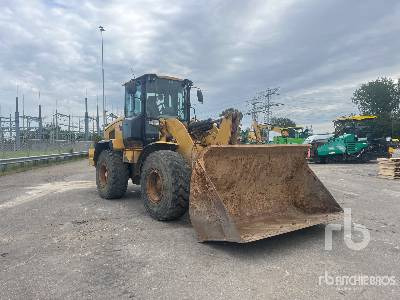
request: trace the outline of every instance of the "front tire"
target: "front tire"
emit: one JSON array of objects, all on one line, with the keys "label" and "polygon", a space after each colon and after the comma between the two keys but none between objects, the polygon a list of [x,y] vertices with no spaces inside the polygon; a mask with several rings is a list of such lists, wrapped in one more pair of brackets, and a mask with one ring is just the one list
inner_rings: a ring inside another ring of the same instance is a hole
[{"label": "front tire", "polygon": [[122,197],[125,193],[127,189],[128,182],[129,176],[129,172],[127,164],[123,163],[122,153],[117,152],[109,150],[105,150],[101,152],[101,153],[97,161],[96,166],[96,179],[97,189],[101,197],[105,199],[118,199]]},{"label": "front tire", "polygon": [[177,152],[166,150],[162,150],[151,153],[147,158],[144,163],[141,174],[141,192],[145,207],[149,214],[155,219],[162,221],[172,220],[181,217],[187,211],[189,202],[189,194],[191,171],[187,161]]}]

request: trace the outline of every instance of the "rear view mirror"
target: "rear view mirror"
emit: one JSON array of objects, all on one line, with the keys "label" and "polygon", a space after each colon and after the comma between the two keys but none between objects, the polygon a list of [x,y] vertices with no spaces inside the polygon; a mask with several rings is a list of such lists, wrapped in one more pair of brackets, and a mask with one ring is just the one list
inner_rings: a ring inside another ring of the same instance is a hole
[{"label": "rear view mirror", "polygon": [[203,95],[201,90],[199,88],[197,91],[197,96],[198,102],[203,103]]}]

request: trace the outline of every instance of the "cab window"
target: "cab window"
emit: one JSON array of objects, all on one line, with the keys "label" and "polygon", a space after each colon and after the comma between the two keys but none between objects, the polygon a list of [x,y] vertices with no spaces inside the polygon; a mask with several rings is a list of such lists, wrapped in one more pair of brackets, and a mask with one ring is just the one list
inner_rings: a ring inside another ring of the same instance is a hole
[{"label": "cab window", "polygon": [[184,87],[181,81],[173,80],[162,78],[158,78],[157,80],[153,80],[148,82],[146,88],[147,93],[146,96],[146,110],[148,118],[171,117],[177,117],[181,120],[187,120],[186,111],[186,106],[184,92]]},{"label": "cab window", "polygon": [[142,112],[142,89],[141,82],[136,82],[135,84],[127,85],[125,88],[125,115],[126,117],[130,117],[139,116]]}]

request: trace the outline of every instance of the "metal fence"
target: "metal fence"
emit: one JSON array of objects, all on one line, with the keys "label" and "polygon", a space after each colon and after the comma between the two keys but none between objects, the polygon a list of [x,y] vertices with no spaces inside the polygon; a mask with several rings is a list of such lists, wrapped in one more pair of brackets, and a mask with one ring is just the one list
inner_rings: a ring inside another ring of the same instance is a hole
[{"label": "metal fence", "polygon": [[3,140],[3,142],[0,142],[0,159],[3,159],[19,157],[29,157],[34,156],[55,154],[68,153],[87,151],[91,143],[90,141],[77,141],[73,142],[66,140],[57,140],[53,141],[33,139],[32,139],[22,141],[17,149],[16,144],[14,140]]},{"label": "metal fence", "polygon": [[80,157],[86,157],[88,153],[87,151],[81,151],[79,152],[66,153],[56,154],[44,155],[25,157],[10,158],[4,159],[0,159],[0,175],[5,172],[23,168],[29,168],[43,164],[47,164],[61,162],[67,160],[69,160]]},{"label": "metal fence", "polygon": [[[15,156],[28,155],[35,153],[40,152],[45,154],[51,152],[50,154],[73,150],[81,144],[77,141],[91,141],[98,140],[102,135],[100,127],[98,107],[95,115],[90,116],[88,111],[87,98],[84,99],[85,109],[84,116],[80,115],[63,114],[56,108],[55,113],[46,117],[42,115],[42,106],[38,105],[38,114],[35,116],[27,115],[23,107],[22,112],[19,109],[19,102],[18,95],[15,100],[15,113],[7,115],[0,115],[0,158],[11,155]],[[17,152],[13,154],[10,152]]]},{"label": "metal fence", "polygon": [[[5,159],[19,157],[29,157],[34,156],[87,151],[91,143],[100,139],[103,135],[99,118],[99,110],[97,105],[95,114],[89,114],[88,109],[88,100],[85,96],[83,103],[84,115],[77,115],[65,114],[61,112],[56,108],[55,113],[47,117],[42,115],[42,106],[38,104],[38,111],[36,116],[26,114],[24,107],[24,97],[22,100],[22,113],[20,110],[20,101],[17,95],[15,102],[15,112],[5,115],[0,115],[0,159]],[[106,117],[106,124],[119,117],[111,112]]]}]

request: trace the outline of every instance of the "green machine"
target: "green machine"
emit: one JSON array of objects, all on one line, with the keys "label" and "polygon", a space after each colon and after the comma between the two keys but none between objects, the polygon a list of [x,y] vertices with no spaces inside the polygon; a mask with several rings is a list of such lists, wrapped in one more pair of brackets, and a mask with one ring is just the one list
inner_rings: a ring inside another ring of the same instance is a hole
[{"label": "green machine", "polygon": [[327,159],[340,160],[349,160],[350,158],[354,160],[361,160],[365,159],[365,153],[367,149],[369,144],[366,138],[358,138],[355,134],[349,133],[351,134],[345,134],[329,139],[328,142],[322,145],[317,148],[317,156],[320,161],[324,163]]},{"label": "green machine", "polygon": [[312,145],[311,152],[311,157],[314,161],[322,163],[328,162],[351,161],[356,161],[365,162],[377,157],[386,157],[388,154],[385,140],[373,137],[373,130],[372,130],[376,116],[360,115],[354,115],[356,116],[342,117],[334,120],[335,131],[335,135],[322,144],[316,145]]},{"label": "green machine", "polygon": [[267,124],[261,124],[256,121],[254,121],[251,128],[241,131],[241,143],[246,144],[269,144],[268,138],[269,136],[268,131],[272,131],[277,133],[280,135],[274,137],[272,143],[275,144],[302,144],[307,137],[311,135],[311,129],[300,127],[290,127],[284,128],[271,125]]},{"label": "green machine", "polygon": [[302,144],[307,137],[311,135],[308,128],[304,129],[303,127],[293,127],[283,128],[275,127],[271,129],[276,132],[282,134],[279,136],[275,136],[273,139],[273,143],[276,144]]}]

